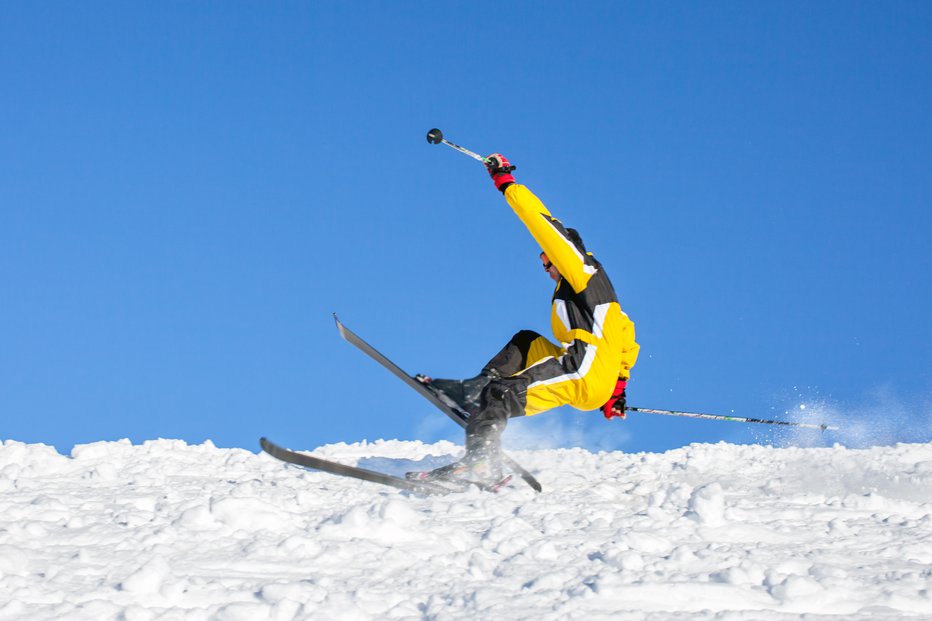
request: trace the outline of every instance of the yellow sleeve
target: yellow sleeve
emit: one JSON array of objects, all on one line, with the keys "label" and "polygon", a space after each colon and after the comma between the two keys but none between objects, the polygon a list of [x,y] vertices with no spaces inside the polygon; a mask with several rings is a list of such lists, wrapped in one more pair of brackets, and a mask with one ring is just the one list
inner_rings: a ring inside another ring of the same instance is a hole
[{"label": "yellow sleeve", "polygon": [[517,215],[523,222],[548,258],[557,268],[563,278],[567,280],[576,292],[581,292],[597,269],[584,253],[579,250],[566,234],[566,230],[560,221],[554,218],[540,200],[525,186],[515,183],[506,187],[504,194],[507,201]]},{"label": "yellow sleeve", "polygon": [[622,311],[624,322],[624,345],[622,349],[622,357],[618,376],[626,379],[630,377],[630,371],[636,362],[639,354],[640,346],[636,341],[634,322]]}]

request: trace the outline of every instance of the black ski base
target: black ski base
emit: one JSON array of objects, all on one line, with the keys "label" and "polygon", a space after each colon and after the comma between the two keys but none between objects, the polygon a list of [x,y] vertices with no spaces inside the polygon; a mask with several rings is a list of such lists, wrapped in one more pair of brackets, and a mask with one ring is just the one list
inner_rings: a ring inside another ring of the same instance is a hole
[{"label": "black ski base", "polygon": [[263,451],[275,458],[285,462],[304,467],[323,471],[337,475],[350,477],[413,492],[431,495],[441,495],[463,490],[459,489],[452,489],[436,483],[427,481],[415,481],[362,468],[342,464],[285,449],[262,437],[259,442]]}]

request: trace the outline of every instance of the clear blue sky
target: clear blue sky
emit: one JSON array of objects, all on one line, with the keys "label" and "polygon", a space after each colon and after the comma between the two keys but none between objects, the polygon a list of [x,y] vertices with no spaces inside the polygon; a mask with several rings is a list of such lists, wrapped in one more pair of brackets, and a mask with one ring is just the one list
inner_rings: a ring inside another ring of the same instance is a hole
[{"label": "clear blue sky", "polygon": [[[450,139],[482,153],[502,151],[519,167],[516,173],[567,225],[576,227],[613,278],[624,308],[636,323],[642,354],[629,389],[631,405],[764,417],[832,411],[842,424],[887,424],[885,440],[929,440],[932,393],[932,123],[932,4],[925,2],[542,3],[366,2],[7,2],[0,4],[0,438],[53,444],[61,450],[96,440],[174,438],[254,449],[261,434],[300,449],[339,441],[459,438],[459,430],[408,389],[337,337],[332,312],[408,370],[442,376],[470,376],[519,328],[547,331],[552,283],[539,267],[537,248],[476,161],[424,140],[426,130],[439,126]],[[508,438],[531,437],[560,446],[656,451],[695,442],[769,440],[769,430],[745,425],[632,414],[625,423],[563,409],[511,426]]]}]

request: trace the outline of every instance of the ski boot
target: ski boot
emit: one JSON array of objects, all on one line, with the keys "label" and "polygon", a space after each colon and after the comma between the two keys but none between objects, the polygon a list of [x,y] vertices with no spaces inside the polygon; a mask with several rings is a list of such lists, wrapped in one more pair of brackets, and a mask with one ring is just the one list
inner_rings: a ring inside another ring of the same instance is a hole
[{"label": "ski boot", "polygon": [[475,486],[483,490],[496,492],[511,480],[512,475],[503,475],[500,468],[495,468],[487,462],[468,463],[465,459],[428,471],[407,472],[405,476],[407,480],[433,482],[449,485],[462,490]]},{"label": "ski boot", "polygon": [[483,446],[477,449],[475,439],[467,440],[467,451],[461,460],[426,472],[410,472],[405,475],[410,480],[436,482],[450,484],[460,488],[465,489],[472,485],[488,491],[496,491],[511,480],[511,475],[503,476],[501,451],[489,446]]},{"label": "ski boot", "polygon": [[463,380],[435,379],[425,375],[418,374],[414,378],[426,386],[447,404],[465,411],[472,416],[477,414],[481,408],[481,397],[483,389],[494,379],[501,377],[497,370],[485,370],[475,377]]}]

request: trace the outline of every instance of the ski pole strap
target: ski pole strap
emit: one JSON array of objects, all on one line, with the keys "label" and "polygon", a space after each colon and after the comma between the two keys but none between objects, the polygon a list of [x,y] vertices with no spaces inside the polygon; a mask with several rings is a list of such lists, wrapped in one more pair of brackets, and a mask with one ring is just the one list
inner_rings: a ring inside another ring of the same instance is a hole
[{"label": "ski pole strap", "polygon": [[785,421],[770,420],[709,414],[633,407],[625,407],[626,411],[654,414],[695,418],[736,422],[767,424],[790,426],[813,429],[818,429],[822,431],[829,430],[836,431],[839,427],[823,424],[815,424]]}]

